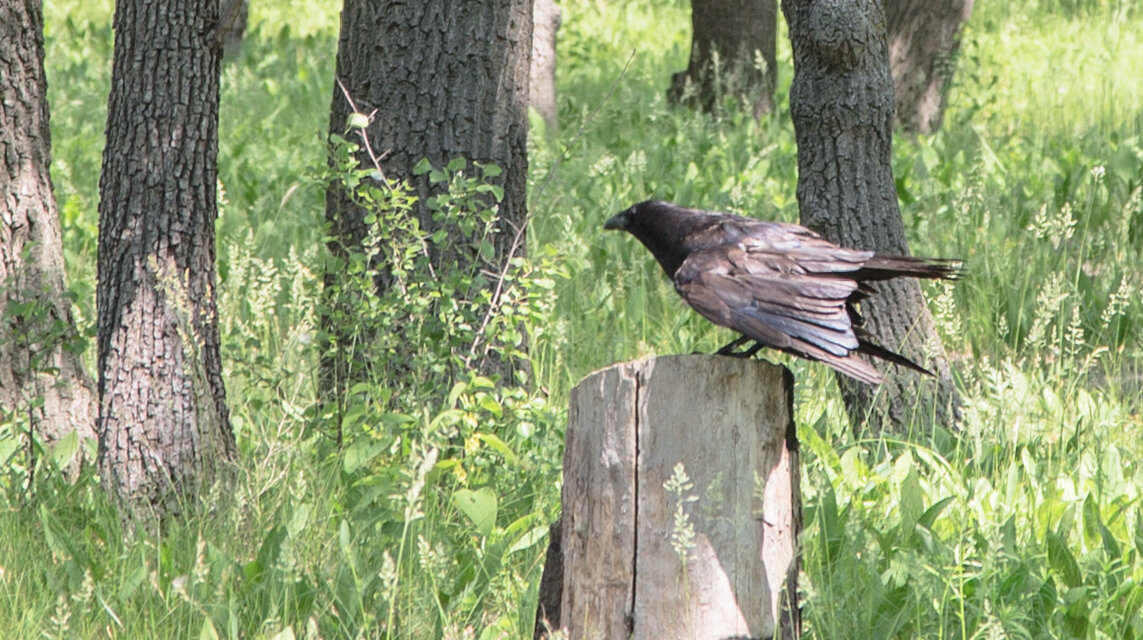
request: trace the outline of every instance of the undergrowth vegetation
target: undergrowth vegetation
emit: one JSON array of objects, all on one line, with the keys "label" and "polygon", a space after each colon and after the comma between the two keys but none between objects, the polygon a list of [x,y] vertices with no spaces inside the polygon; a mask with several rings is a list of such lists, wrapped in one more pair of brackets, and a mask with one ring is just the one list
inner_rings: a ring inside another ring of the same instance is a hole
[{"label": "undergrowth vegetation", "polygon": [[[568,1],[559,43],[559,130],[531,137],[529,256],[507,272],[519,291],[482,334],[481,269],[438,279],[424,270],[420,229],[404,225],[402,192],[360,194],[377,202],[372,250],[392,252],[407,279],[382,301],[359,294],[373,283],[368,254],[348,263],[340,321],[360,321],[363,341],[339,344],[365,365],[360,380],[331,400],[320,384],[322,272],[329,267],[324,230],[324,187],[332,178],[358,188],[361,168],[327,164],[326,132],[337,36],[337,7],[329,3],[254,4],[243,53],[224,67],[220,153],[219,298],[228,394],[241,455],[232,495],[212,498],[158,535],[127,535],[90,471],[71,484],[47,468],[29,469],[18,420],[0,423],[0,635],[9,637],[530,638],[548,525],[558,512],[564,409],[571,386],[590,370],[639,355],[715,350],[728,337],[685,309],[646,252],[600,228],[607,216],[648,196],[773,219],[796,220],[796,147],[786,104],[792,72],[786,34],[779,34],[778,112],[756,123],[732,95],[709,115],[668,107],[665,96],[670,74],[686,66],[689,3]],[[919,421],[892,440],[850,431],[831,376],[823,367],[779,358],[795,371],[805,521],[801,585],[807,638],[1143,638],[1143,377],[1140,342],[1143,277],[1143,92],[1135,70],[1143,54],[1143,12],[1134,3],[1103,0],[1025,0],[979,5],[967,29],[943,129],[935,135],[896,139],[893,169],[914,254],[965,258],[968,278],[926,288],[965,400],[963,424],[950,431]],[[110,3],[51,3],[46,9],[55,188],[60,204],[69,277],[83,331],[93,325],[98,176],[111,58]],[[495,215],[481,168],[459,161],[447,167],[422,167],[452,188],[437,210],[482,232]],[[522,375],[497,381],[468,372],[477,342],[527,358]],[[411,318],[401,337],[425,345],[416,362],[391,362],[377,328]]]}]

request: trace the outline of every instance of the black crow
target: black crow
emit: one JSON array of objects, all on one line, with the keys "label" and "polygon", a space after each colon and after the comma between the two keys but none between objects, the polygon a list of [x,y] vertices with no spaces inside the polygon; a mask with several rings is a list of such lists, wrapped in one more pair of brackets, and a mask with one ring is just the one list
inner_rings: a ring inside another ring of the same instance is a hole
[{"label": "black crow", "polygon": [[[862,330],[855,304],[877,292],[870,282],[899,277],[956,279],[960,272],[960,261],[888,255],[839,247],[801,226],[686,208],[662,201],[647,201],[635,205],[607,220],[604,229],[628,231],[650,250],[686,302],[706,319],[743,335],[718,353],[745,356],[752,355],[764,346],[823,363],[847,375],[873,385],[882,381],[881,372],[854,353],[875,356],[932,376],[931,372],[910,360],[869,341],[873,336]],[[738,353],[733,350],[752,340],[754,347]]]}]

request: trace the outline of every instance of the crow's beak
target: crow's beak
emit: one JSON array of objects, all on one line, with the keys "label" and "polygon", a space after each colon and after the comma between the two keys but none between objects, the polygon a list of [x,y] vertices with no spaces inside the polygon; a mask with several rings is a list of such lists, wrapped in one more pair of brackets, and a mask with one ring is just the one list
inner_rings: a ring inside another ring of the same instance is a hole
[{"label": "crow's beak", "polygon": [[604,230],[624,230],[628,229],[630,218],[630,210],[627,210],[615,215],[606,221],[604,225]]}]

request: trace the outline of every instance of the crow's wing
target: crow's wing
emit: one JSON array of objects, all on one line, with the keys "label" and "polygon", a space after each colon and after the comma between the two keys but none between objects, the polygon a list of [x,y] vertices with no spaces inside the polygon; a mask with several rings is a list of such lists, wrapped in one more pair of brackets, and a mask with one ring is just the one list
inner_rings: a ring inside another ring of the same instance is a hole
[{"label": "crow's wing", "polygon": [[735,245],[747,254],[748,259],[741,266],[747,270],[761,266],[768,268],[780,263],[793,272],[836,276],[854,279],[868,294],[876,291],[867,282],[902,277],[955,279],[963,275],[962,263],[957,260],[925,258],[884,254],[842,247],[823,238],[809,229],[793,224],[735,218],[722,221],[721,228],[725,246]]},{"label": "crow's wing", "polygon": [[737,267],[749,272],[764,271],[779,271],[785,273],[812,274],[835,274],[841,277],[849,277],[863,268],[876,254],[872,251],[862,251],[839,246],[823,238],[809,229],[794,224],[749,220],[740,218],[723,224],[727,243],[722,246],[728,252],[738,249],[742,253],[732,256]]},{"label": "crow's wing", "polygon": [[[868,253],[841,249],[841,255],[832,257],[816,242],[800,244],[784,233],[762,237],[751,233],[731,246],[726,244],[691,254],[675,274],[674,282],[678,293],[697,311],[712,322],[736,331],[764,345],[822,362],[857,379],[874,384],[881,382],[881,374],[869,363],[853,355],[862,345],[853,328],[847,303],[859,288],[858,282],[840,274],[861,268],[860,256]],[[820,240],[837,252],[838,247]],[[806,231],[811,241],[816,237]],[[819,277],[814,272],[830,274]]]}]

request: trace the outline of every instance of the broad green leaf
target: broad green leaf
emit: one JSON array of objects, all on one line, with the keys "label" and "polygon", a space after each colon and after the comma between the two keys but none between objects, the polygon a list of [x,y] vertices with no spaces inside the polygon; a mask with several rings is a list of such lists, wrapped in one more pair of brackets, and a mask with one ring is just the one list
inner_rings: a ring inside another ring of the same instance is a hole
[{"label": "broad green leaf", "polygon": [[533,528],[515,540],[507,551],[507,555],[532,547],[546,537],[548,533],[549,527],[544,525],[540,525]]},{"label": "broad green leaf", "polygon": [[453,495],[453,500],[458,509],[468,517],[482,534],[486,536],[490,534],[495,524],[497,509],[497,496],[490,488],[485,487],[478,490],[458,489]]},{"label": "broad green leaf", "polygon": [[911,468],[901,484],[900,497],[901,523],[902,527],[901,535],[909,535],[920,518],[924,508],[924,495],[915,468]]},{"label": "broad green leaf", "polygon": [[78,450],[79,442],[78,431],[71,431],[54,445],[52,452],[52,459],[57,468],[63,468],[69,465]]},{"label": "broad green leaf", "polygon": [[288,532],[291,537],[295,537],[304,531],[308,522],[310,514],[312,510],[312,503],[304,502],[297,505],[293,513],[287,526]]},{"label": "broad green leaf", "polygon": [[919,518],[917,524],[927,529],[931,529],[936,519],[939,515],[953,500],[953,496],[948,496],[935,503],[923,512]]},{"label": "broad green leaf", "polygon": [[1082,585],[1082,578],[1078,563],[1062,537],[1054,532],[1048,531],[1046,535],[1046,542],[1049,564],[1052,568],[1061,578],[1066,585],[1073,588]]},{"label": "broad green leaf", "polygon": [[516,455],[509,446],[494,434],[477,433],[475,436],[487,445],[505,457],[509,463],[515,464],[518,459]]},{"label": "broad green leaf", "polygon": [[385,444],[375,438],[367,436],[363,436],[355,439],[345,450],[343,464],[344,471],[351,474],[366,465],[385,449]]}]

